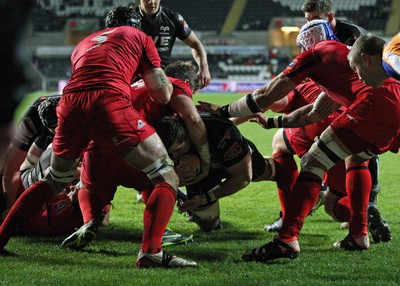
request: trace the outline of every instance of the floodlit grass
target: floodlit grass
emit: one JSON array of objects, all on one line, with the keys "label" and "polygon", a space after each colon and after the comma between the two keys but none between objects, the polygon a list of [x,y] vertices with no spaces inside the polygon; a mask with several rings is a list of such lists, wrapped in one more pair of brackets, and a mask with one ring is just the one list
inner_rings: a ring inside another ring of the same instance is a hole
[{"label": "floodlit grass", "polygon": [[[279,260],[266,264],[241,262],[240,257],[245,249],[259,246],[271,240],[274,235],[263,231],[263,225],[276,219],[280,208],[274,182],[252,183],[249,187],[232,196],[221,200],[221,214],[225,229],[209,234],[201,233],[195,224],[187,222],[184,216],[175,211],[169,225],[174,231],[194,234],[194,242],[186,245],[172,246],[165,248],[169,252],[195,260],[200,265],[195,269],[135,269],[135,260],[141,241],[143,204],[135,203],[135,191],[123,188],[117,192],[111,214],[111,224],[101,229],[95,242],[82,251],[72,251],[58,248],[64,237],[46,238],[13,237],[6,248],[11,254],[0,257],[0,285],[210,285],[400,285],[400,246],[399,239],[400,233],[398,179],[398,167],[400,163],[398,155],[388,153],[381,156],[381,169],[380,180],[382,191],[378,198],[380,210],[392,228],[393,240],[388,243],[372,244],[369,251],[351,253],[335,249],[331,246],[335,241],[344,238],[348,232],[340,229],[340,223],[334,222],[320,209],[312,216],[307,218],[300,238],[302,254],[295,260]],[[263,154],[270,154],[273,130],[264,130],[251,122],[239,126],[245,136],[254,142]],[[239,96],[235,94],[198,94],[196,99],[226,104]]]}]

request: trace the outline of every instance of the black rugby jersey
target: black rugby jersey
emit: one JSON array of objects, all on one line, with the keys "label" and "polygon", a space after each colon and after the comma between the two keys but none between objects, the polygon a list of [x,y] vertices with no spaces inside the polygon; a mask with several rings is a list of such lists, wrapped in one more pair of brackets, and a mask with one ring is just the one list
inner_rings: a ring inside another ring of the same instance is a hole
[{"label": "black rugby jersey", "polygon": [[52,142],[54,135],[51,131],[44,126],[39,116],[38,109],[38,105],[45,100],[50,97],[60,97],[60,94],[50,94],[52,95],[42,96],[38,98],[26,109],[18,123],[12,143],[16,147],[24,151],[28,151],[32,144],[35,142],[40,149],[45,150],[48,145]]},{"label": "black rugby jersey", "polygon": [[335,35],[339,40],[341,42],[347,45],[352,46],[357,38],[365,34],[367,34],[367,31],[361,27],[341,20],[337,20],[336,27]]},{"label": "black rugby jersey", "polygon": [[155,14],[153,18],[149,20],[145,18],[145,17],[139,6],[136,6],[135,11],[142,15],[141,24],[141,30],[143,31],[152,38],[158,51],[161,61],[162,68],[164,68],[171,63],[171,55],[173,47],[177,38],[183,41],[189,36],[192,31],[184,19],[180,14],[169,9],[161,5],[159,12]]}]

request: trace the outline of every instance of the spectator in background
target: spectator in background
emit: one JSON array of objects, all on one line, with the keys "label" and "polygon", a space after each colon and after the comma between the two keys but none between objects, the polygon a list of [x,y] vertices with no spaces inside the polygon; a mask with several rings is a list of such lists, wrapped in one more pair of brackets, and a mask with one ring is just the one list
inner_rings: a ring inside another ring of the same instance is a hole
[{"label": "spectator in background", "polygon": [[206,51],[200,41],[180,14],[160,5],[161,0],[141,0],[138,7],[133,4],[129,5],[141,16],[141,29],[154,40],[157,49],[161,59],[161,66],[164,68],[171,63],[171,54],[176,38],[178,38],[191,48],[193,57],[199,67],[198,78],[202,88],[206,86],[210,83],[211,77],[208,64]]}]

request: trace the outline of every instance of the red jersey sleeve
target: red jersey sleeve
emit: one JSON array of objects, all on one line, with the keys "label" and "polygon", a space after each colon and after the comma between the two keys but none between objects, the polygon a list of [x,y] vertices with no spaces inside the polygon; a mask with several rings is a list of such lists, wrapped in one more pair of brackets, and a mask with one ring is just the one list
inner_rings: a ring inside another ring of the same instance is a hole
[{"label": "red jersey sleeve", "polygon": [[182,94],[188,96],[191,100],[193,97],[193,95],[192,90],[189,84],[181,80],[176,78],[168,77],[169,80],[173,86],[173,92],[171,96],[172,97]]},{"label": "red jersey sleeve", "polygon": [[315,67],[317,63],[313,53],[313,48],[298,55],[286,68],[283,73],[291,79],[294,83],[299,84],[305,79],[312,76]]}]

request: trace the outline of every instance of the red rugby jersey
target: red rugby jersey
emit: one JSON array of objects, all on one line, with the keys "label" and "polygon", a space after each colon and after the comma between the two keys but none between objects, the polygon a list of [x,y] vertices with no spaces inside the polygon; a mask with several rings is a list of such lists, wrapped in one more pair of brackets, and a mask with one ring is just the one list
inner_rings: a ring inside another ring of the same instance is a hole
[{"label": "red rugby jersey", "polygon": [[138,29],[128,26],[119,26],[98,31],[90,35],[80,42],[73,52],[71,58],[72,75],[68,85],[64,88],[64,93],[72,91],[91,90],[97,90],[103,88],[113,89],[130,96],[130,84],[133,78],[151,69],[160,67],[160,59],[153,41],[148,36]]}]

